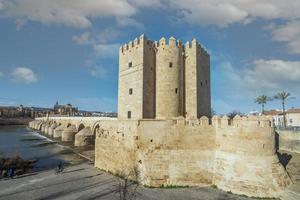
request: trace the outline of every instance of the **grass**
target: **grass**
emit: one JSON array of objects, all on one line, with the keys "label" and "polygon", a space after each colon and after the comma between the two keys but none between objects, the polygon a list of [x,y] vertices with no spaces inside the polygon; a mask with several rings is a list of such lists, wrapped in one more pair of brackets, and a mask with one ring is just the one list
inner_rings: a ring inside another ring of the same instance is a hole
[{"label": "grass", "polygon": [[187,188],[190,186],[186,186],[172,185],[161,185],[160,189],[161,188],[168,189],[183,188]]}]

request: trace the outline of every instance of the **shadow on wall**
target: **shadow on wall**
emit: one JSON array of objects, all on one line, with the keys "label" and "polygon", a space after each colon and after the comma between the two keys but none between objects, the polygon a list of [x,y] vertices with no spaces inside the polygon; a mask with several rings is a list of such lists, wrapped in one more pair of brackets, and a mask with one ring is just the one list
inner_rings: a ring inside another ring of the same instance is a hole
[{"label": "shadow on wall", "polygon": [[279,134],[276,130],[275,133],[275,145],[276,153],[280,163],[284,166],[285,169],[286,167],[292,158],[292,155],[286,153],[282,153],[278,152],[279,150]]},{"label": "shadow on wall", "polygon": [[275,149],[277,153],[279,149],[279,135],[277,131],[275,131]]},{"label": "shadow on wall", "polygon": [[285,169],[286,167],[292,158],[292,155],[285,153],[283,153],[277,152],[277,155],[280,162],[284,167]]}]

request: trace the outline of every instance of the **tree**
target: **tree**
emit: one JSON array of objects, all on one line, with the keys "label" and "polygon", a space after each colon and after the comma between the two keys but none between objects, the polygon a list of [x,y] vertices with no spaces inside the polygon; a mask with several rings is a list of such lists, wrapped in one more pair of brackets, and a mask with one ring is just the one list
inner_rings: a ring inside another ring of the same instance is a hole
[{"label": "tree", "polygon": [[228,118],[232,120],[236,115],[242,116],[246,115],[245,114],[239,111],[234,110],[234,111],[231,112],[227,114]]},{"label": "tree", "polygon": [[277,99],[281,101],[283,114],[283,126],[286,127],[286,119],[285,106],[285,102],[289,97],[290,99],[291,94],[287,92],[283,91],[278,93],[274,96],[274,99]]},{"label": "tree", "polygon": [[265,95],[261,95],[259,96],[255,99],[255,103],[260,104],[258,105],[262,105],[262,115],[264,112],[264,107],[268,100],[269,102],[271,99]]}]

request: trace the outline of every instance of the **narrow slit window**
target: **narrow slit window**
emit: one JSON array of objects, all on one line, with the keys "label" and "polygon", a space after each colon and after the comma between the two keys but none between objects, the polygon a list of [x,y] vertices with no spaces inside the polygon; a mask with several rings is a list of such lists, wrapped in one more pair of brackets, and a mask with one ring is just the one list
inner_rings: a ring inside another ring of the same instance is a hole
[{"label": "narrow slit window", "polygon": [[131,87],[129,90],[129,95],[132,95],[133,93],[133,89]]},{"label": "narrow slit window", "polygon": [[201,87],[203,86],[203,82],[200,83]]},{"label": "narrow slit window", "polygon": [[172,68],[173,66],[172,62],[169,63],[169,68]]},{"label": "narrow slit window", "polygon": [[128,119],[132,118],[131,117],[131,111],[128,111],[127,116]]},{"label": "narrow slit window", "polygon": [[128,67],[131,68],[132,66],[132,62],[129,62]]},{"label": "narrow slit window", "polygon": [[177,95],[178,91],[178,88],[175,88],[175,92]]}]

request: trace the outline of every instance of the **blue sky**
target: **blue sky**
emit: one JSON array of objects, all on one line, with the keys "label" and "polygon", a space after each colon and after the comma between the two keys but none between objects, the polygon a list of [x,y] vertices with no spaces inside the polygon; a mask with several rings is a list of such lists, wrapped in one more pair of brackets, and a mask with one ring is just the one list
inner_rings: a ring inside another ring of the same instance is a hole
[{"label": "blue sky", "polygon": [[[118,47],[122,44],[134,39],[143,33],[152,40],[158,40],[164,36],[168,38],[172,36],[184,42],[196,38],[211,54],[212,88],[212,106],[220,114],[236,110],[247,112],[261,109],[254,102],[254,98],[261,94],[272,96],[277,92],[284,90],[291,92],[296,99],[288,101],[288,107],[300,107],[299,95],[300,87],[300,6],[299,0],[247,0],[243,1],[233,0],[226,1],[216,0],[113,0],[107,1],[78,0],[0,0],[0,105],[18,105],[52,107],[57,100],[61,103],[71,103],[83,110],[117,111]],[[267,104],[266,108],[280,108],[279,101],[274,101]]]}]

